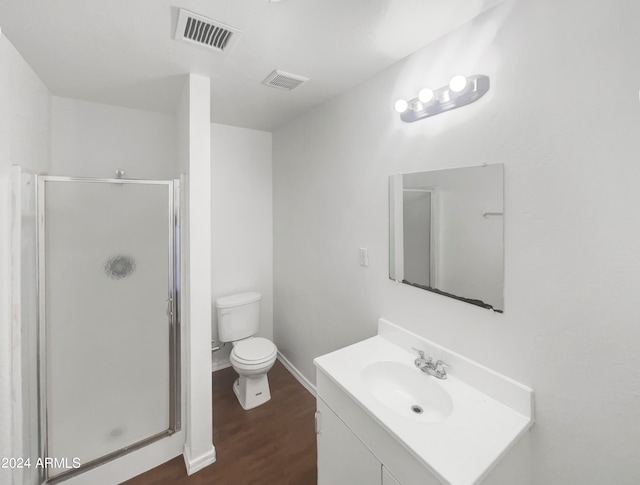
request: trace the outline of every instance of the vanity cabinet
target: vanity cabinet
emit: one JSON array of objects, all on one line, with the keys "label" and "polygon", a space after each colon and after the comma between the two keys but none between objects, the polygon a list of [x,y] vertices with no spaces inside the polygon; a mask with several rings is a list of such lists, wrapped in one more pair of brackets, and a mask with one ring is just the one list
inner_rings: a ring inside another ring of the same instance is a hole
[{"label": "vanity cabinet", "polygon": [[401,485],[373,454],[330,408],[322,399],[318,398],[317,402],[316,425],[318,461],[318,485],[352,485],[356,484],[377,485]]},{"label": "vanity cabinet", "polygon": [[319,370],[317,374],[317,410],[316,421],[318,460],[318,485],[440,485],[444,484],[424,467],[385,430],[325,374]]},{"label": "vanity cabinet", "polygon": [[318,465],[318,485],[351,485],[355,484],[382,485],[381,464],[369,450],[322,400],[318,398],[317,405],[316,422]]},{"label": "vanity cabinet", "polygon": [[[339,484],[368,485],[510,485],[516,483],[528,483],[529,458],[526,435],[533,422],[533,390],[464,357],[381,319],[378,335],[315,359],[317,400],[319,413],[318,456],[319,485]],[[425,354],[446,361],[454,370],[443,381],[422,373],[413,365],[415,354],[412,348],[426,349]]]}]

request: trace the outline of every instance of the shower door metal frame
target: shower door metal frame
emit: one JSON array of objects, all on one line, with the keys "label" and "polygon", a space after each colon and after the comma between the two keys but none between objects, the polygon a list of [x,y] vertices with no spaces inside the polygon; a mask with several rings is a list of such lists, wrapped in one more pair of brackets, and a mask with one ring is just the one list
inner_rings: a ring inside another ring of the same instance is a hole
[{"label": "shower door metal frame", "polygon": [[181,429],[181,369],[180,274],[180,180],[109,179],[35,175],[36,185],[37,279],[37,297],[38,301],[37,322],[38,354],[37,358],[38,386],[37,404],[38,408],[38,433],[40,457],[44,460],[48,455],[48,437],[46,331],[45,306],[46,302],[45,287],[46,268],[45,261],[45,231],[46,225],[45,208],[46,182],[69,182],[150,185],[166,185],[169,193],[168,215],[169,229],[169,293],[167,297],[169,341],[169,425],[168,429],[125,447],[71,469],[50,477],[48,467],[40,467],[40,483],[48,485],[55,484],[123,456],[173,434]]}]

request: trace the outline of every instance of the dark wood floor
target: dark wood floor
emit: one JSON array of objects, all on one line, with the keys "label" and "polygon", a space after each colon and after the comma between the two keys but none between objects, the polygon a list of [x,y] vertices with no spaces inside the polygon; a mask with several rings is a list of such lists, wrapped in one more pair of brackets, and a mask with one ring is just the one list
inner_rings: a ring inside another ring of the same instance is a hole
[{"label": "dark wood floor", "polygon": [[315,399],[284,367],[278,360],[268,375],[272,399],[263,405],[248,411],[242,409],[232,389],[232,383],[238,375],[230,368],[213,373],[213,414],[214,432],[213,437],[217,458],[216,462],[191,476],[187,476],[182,455],[128,481],[126,485],[168,484],[173,485],[251,485],[313,485],[317,483],[316,451],[316,439],[314,423]]}]

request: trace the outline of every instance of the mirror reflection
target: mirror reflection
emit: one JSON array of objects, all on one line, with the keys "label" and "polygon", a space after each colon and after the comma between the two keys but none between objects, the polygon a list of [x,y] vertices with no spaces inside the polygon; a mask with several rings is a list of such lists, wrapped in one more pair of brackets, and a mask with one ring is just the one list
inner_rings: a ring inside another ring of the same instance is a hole
[{"label": "mirror reflection", "polygon": [[489,165],[394,175],[390,176],[390,279],[458,299],[473,304],[501,312],[503,308],[504,259],[503,254],[503,164]]}]

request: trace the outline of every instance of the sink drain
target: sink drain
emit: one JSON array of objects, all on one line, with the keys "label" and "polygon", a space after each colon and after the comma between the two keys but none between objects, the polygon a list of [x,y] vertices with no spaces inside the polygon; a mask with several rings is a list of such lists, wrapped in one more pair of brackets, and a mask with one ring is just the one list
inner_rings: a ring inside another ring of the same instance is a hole
[{"label": "sink drain", "polygon": [[411,409],[414,413],[418,414],[422,414],[423,412],[423,408],[417,405],[413,405],[412,407],[411,405]]}]

